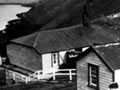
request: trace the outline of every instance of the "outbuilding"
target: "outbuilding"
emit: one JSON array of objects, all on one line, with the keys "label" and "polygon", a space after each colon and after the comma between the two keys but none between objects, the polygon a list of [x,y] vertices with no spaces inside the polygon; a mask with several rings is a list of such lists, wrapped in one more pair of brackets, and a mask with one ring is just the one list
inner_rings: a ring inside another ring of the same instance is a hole
[{"label": "outbuilding", "polygon": [[[77,73],[77,90],[111,90],[111,88],[116,88],[115,90],[119,90],[120,88],[120,76],[119,78],[120,74],[120,43],[114,43],[110,44],[102,45],[90,47],[89,49],[82,53],[82,57],[76,62],[77,64],[76,63]],[[115,87],[114,86],[115,84]]]}]

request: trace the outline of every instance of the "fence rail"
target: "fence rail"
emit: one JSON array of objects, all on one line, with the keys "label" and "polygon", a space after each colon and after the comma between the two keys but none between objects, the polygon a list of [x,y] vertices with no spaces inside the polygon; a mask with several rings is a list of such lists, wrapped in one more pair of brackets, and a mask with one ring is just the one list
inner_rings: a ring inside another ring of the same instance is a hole
[{"label": "fence rail", "polygon": [[27,83],[31,81],[39,80],[46,79],[50,79],[52,76],[54,81],[55,79],[56,81],[56,77],[59,76],[69,76],[69,80],[72,80],[74,78],[71,76],[76,75],[76,69],[59,69],[56,71],[52,71],[49,73],[43,74],[43,71],[41,70],[39,70],[29,76],[26,76],[17,72],[12,71],[10,70],[6,70],[8,76],[11,76],[13,80],[19,79]]},{"label": "fence rail", "polygon": [[[58,69],[58,71],[57,72],[53,72],[53,80],[56,80],[56,76],[60,75],[63,76],[61,75],[65,75],[69,76],[69,80],[72,80],[72,76],[77,74],[76,73],[76,71],[75,73],[76,69]],[[73,73],[73,71],[74,71],[74,72]],[[61,72],[62,72],[62,73],[61,74]]]},{"label": "fence rail", "polygon": [[19,79],[27,83],[28,81],[28,77],[24,75],[14,71],[8,70],[6,70],[6,75],[9,79],[10,78],[14,80]]}]

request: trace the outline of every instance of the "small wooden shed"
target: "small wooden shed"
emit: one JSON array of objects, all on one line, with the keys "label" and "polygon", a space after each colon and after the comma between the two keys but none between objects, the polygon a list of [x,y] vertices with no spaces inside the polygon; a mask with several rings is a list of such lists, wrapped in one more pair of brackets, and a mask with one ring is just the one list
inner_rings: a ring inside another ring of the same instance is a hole
[{"label": "small wooden shed", "polygon": [[79,59],[76,63],[78,64],[76,64],[77,70],[77,90],[111,90],[109,89],[111,84],[113,83],[117,83],[118,85],[118,86],[117,90],[119,90],[120,88],[120,43],[113,43],[115,44],[110,44],[97,46],[91,47],[82,54],[83,57]]}]

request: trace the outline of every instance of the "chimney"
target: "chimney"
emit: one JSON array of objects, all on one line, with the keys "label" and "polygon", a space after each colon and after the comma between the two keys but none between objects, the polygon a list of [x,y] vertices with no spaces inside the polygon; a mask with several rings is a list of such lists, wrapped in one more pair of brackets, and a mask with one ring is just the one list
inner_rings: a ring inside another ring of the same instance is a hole
[{"label": "chimney", "polygon": [[93,1],[95,0],[87,0],[85,5],[83,7],[82,20],[82,22],[83,26],[88,27],[90,23],[89,22],[89,16],[88,9],[93,5]]},{"label": "chimney", "polygon": [[88,18],[89,18],[87,9],[87,5],[84,5],[83,8],[82,18],[82,22],[83,26],[88,27],[89,26],[89,22]]}]

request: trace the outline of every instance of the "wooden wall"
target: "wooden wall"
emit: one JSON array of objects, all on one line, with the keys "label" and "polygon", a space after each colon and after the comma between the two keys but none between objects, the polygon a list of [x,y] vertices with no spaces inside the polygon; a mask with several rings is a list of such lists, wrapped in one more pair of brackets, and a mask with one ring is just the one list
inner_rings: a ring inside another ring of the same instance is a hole
[{"label": "wooden wall", "polygon": [[77,70],[77,90],[95,90],[95,89],[88,87],[88,63],[95,64],[93,65],[98,65],[99,67],[99,87],[100,89],[98,90],[108,90],[108,87],[111,82],[112,82],[112,77],[113,79],[112,73],[106,66],[98,57],[97,55],[96,57],[96,54],[92,52],[89,52],[85,57],[80,60],[77,61],[77,68],[76,66]]},{"label": "wooden wall", "polygon": [[39,70],[43,69],[42,68],[42,60],[40,59],[42,59],[40,54],[39,54],[32,48],[16,44],[11,44],[7,46],[7,52],[9,60],[10,63],[26,69],[34,71]]},{"label": "wooden wall", "polygon": [[48,73],[52,71],[50,70],[58,70],[58,69],[60,66],[61,65],[65,62],[65,57],[66,51],[60,51],[59,54],[59,61],[58,62],[59,64],[54,66],[53,68],[53,64],[51,55],[52,53],[43,54],[42,57],[42,64],[43,68],[42,66],[44,73]]}]

